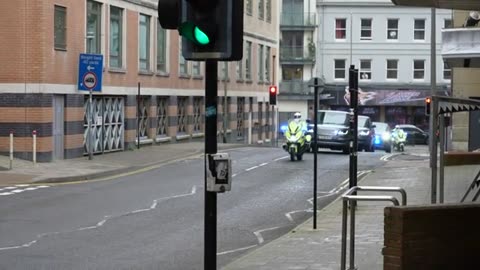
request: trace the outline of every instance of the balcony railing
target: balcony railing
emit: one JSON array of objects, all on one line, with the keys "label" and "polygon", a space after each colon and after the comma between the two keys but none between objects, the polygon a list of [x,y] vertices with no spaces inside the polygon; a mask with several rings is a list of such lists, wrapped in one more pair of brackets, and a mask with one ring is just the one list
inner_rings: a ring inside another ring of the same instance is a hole
[{"label": "balcony railing", "polygon": [[444,59],[450,67],[480,67],[480,28],[472,27],[474,28],[451,28],[442,30],[442,55]]},{"label": "balcony railing", "polygon": [[306,46],[282,46],[281,44],[280,49],[280,60],[283,61],[307,62],[313,62],[315,59],[315,47],[314,45]]},{"label": "balcony railing", "polygon": [[289,81],[281,81],[280,83],[279,94],[282,95],[311,95],[311,90],[308,86],[308,82],[300,80],[293,80]]},{"label": "balcony railing", "polygon": [[317,26],[316,21],[316,13],[300,13],[286,12],[282,12],[280,25],[283,26],[287,26],[308,27],[315,27]]}]

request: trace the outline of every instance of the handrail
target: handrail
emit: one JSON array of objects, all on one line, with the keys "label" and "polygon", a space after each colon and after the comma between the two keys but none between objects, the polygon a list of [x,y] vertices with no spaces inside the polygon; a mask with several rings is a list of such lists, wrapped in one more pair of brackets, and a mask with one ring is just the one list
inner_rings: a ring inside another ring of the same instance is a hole
[{"label": "handrail", "polygon": [[394,192],[398,192],[401,194],[402,198],[402,205],[406,205],[407,203],[407,195],[404,189],[399,187],[388,187],[370,186],[354,186],[345,192],[343,195],[350,195],[355,192],[358,191],[377,191]]},{"label": "handrail", "polygon": [[359,191],[377,191],[396,192],[400,192],[402,196],[402,205],[406,205],[407,197],[405,190],[398,187],[386,187],[364,186],[354,186],[345,192],[342,196],[343,203],[342,216],[342,229],[341,252],[341,270],[346,270],[346,251],[347,229],[347,212],[349,201],[350,203],[351,222],[350,231],[350,266],[349,270],[355,270],[355,252],[354,248],[355,242],[355,202],[358,201],[391,201],[396,206],[400,206],[398,201],[394,196],[376,195],[353,195],[352,193]]},{"label": "handrail", "polygon": [[[463,203],[466,199],[471,190],[475,189],[475,186],[479,184],[480,180],[480,170],[479,170],[473,181],[462,198],[460,202],[462,202]],[[479,190],[474,196],[472,200],[472,201],[476,201],[480,194],[480,188]]]}]

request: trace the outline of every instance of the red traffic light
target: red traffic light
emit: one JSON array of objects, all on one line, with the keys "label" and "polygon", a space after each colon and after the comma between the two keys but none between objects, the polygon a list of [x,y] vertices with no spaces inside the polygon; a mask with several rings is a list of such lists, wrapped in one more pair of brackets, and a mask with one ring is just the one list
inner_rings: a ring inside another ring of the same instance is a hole
[{"label": "red traffic light", "polygon": [[271,93],[275,93],[276,95],[277,91],[277,87],[275,86],[271,86],[270,85],[269,90]]}]

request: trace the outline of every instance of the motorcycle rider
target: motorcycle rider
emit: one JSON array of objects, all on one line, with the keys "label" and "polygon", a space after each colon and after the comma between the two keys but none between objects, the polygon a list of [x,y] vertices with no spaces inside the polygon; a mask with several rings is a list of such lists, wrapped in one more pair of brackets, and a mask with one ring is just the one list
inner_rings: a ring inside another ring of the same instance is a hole
[{"label": "motorcycle rider", "polygon": [[401,128],[395,127],[392,131],[391,136],[393,143],[394,148],[395,148],[398,150],[403,151],[403,146],[402,149],[399,148],[402,143],[405,145],[406,141],[407,134]]},{"label": "motorcycle rider", "polygon": [[283,146],[284,150],[290,153],[292,162],[295,157],[300,161],[304,152],[310,149],[310,145],[311,137],[307,132],[308,127],[306,121],[301,119],[302,117],[300,112],[294,112],[293,119],[289,120],[287,129],[285,133],[286,142]]}]

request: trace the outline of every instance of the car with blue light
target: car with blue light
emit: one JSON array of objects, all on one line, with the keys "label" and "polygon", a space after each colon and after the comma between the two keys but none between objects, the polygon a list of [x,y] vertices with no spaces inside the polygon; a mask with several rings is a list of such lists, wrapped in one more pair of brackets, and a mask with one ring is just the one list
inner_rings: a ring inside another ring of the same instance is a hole
[{"label": "car with blue light", "polygon": [[374,145],[376,149],[380,149],[386,151],[384,152],[390,153],[391,151],[391,130],[390,126],[386,123],[382,122],[373,122],[373,123],[375,127],[375,132]]},{"label": "car with blue light", "polygon": [[375,150],[375,146],[374,142],[375,138],[375,126],[372,122],[369,116],[358,115],[358,148],[360,151],[363,150],[366,152],[374,152]]}]

